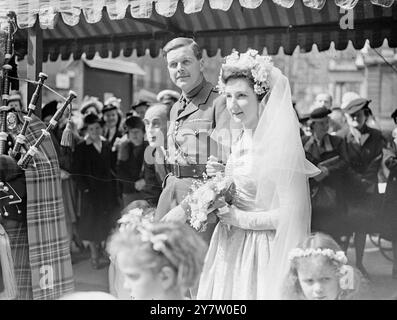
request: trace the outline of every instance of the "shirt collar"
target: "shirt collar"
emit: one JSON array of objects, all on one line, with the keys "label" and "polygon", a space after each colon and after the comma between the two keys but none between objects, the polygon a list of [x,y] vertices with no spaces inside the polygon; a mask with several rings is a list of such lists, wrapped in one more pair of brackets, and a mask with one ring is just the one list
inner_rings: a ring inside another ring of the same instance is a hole
[{"label": "shirt collar", "polygon": [[202,79],[200,83],[194,88],[189,92],[187,93],[185,93],[181,96],[184,96],[187,100],[191,100],[197,96],[203,88],[206,82],[203,76],[202,75]]},{"label": "shirt collar", "polygon": [[[94,142],[87,134],[84,138],[85,141],[87,145],[93,144]],[[102,136],[100,136],[100,141],[103,142],[107,140]]]}]

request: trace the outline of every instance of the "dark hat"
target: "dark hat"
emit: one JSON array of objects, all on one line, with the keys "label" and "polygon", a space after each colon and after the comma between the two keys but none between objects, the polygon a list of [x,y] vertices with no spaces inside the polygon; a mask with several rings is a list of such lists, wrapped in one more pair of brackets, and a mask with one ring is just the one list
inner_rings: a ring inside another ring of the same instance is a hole
[{"label": "dark hat", "polygon": [[143,131],[145,131],[145,126],[143,121],[140,117],[134,116],[128,116],[125,121],[125,125],[126,129],[140,129]]},{"label": "dark hat", "polygon": [[136,104],[131,106],[131,109],[134,110],[139,107],[143,106],[148,107],[150,106],[150,103],[147,101],[141,101]]},{"label": "dark hat", "polygon": [[300,123],[304,123],[308,120],[310,119],[310,114],[302,114],[298,112],[297,113],[298,119]]},{"label": "dark hat", "polygon": [[395,109],[391,115],[391,118],[394,120],[396,120],[397,116],[397,109]]},{"label": "dark hat", "polygon": [[109,111],[115,110],[119,110],[119,109],[116,105],[112,104],[108,104],[107,106],[106,104],[102,110],[102,114],[104,114]]},{"label": "dark hat", "polygon": [[313,120],[317,120],[322,119],[328,117],[328,116],[331,112],[332,111],[325,107],[321,107],[314,109],[310,114],[310,119]]},{"label": "dark hat", "polygon": [[44,120],[47,116],[51,116],[55,115],[55,114],[57,110],[58,101],[57,100],[53,100],[45,105],[44,106],[42,109],[41,114],[41,119]]},{"label": "dark hat", "polygon": [[84,125],[87,126],[96,123],[100,123],[101,125],[101,120],[96,114],[90,113],[85,116],[83,122],[84,120]]},{"label": "dark hat", "polygon": [[371,101],[363,98],[358,98],[353,100],[346,106],[346,107],[344,110],[346,113],[351,115],[365,108],[368,108],[368,106]]}]

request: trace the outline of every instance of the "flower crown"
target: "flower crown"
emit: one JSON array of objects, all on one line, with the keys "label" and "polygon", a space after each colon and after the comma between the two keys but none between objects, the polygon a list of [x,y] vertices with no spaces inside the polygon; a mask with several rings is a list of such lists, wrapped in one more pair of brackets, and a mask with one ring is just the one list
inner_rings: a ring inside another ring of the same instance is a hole
[{"label": "flower crown", "polygon": [[154,251],[160,252],[176,267],[178,267],[178,263],[173,257],[169,250],[165,245],[168,238],[166,234],[154,234],[153,231],[154,226],[153,223],[153,216],[145,216],[142,209],[137,208],[131,210],[126,214],[121,217],[118,221],[120,224],[119,232],[124,232],[128,230],[135,230],[140,236],[141,242],[150,242]]},{"label": "flower crown", "polygon": [[225,92],[225,84],[222,79],[223,71],[223,67],[229,67],[238,70],[249,70],[253,76],[254,82],[254,90],[257,95],[261,95],[269,91],[270,87],[270,81],[269,81],[271,70],[273,66],[272,58],[268,56],[259,55],[257,50],[250,49],[244,53],[240,53],[237,51],[233,51],[230,55],[225,57],[225,63],[222,65],[219,77],[218,85],[218,89],[223,95]]},{"label": "flower crown", "polygon": [[304,257],[320,255],[324,256],[341,264],[347,264],[347,258],[344,252],[342,251],[335,251],[331,249],[312,249],[314,248],[305,249],[295,248],[290,251],[289,256],[289,260],[291,261],[296,258],[300,258]]}]

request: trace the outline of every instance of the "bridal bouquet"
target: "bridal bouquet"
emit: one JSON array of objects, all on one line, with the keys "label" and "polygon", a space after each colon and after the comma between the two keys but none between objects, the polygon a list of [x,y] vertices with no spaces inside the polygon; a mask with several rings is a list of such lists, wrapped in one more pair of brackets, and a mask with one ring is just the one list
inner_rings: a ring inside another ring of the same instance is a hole
[{"label": "bridal bouquet", "polygon": [[231,178],[227,177],[220,173],[210,179],[205,177],[203,181],[194,181],[189,194],[184,201],[187,205],[190,212],[190,224],[192,227],[200,232],[204,232],[206,229],[208,215],[215,210],[225,206],[227,204],[232,205],[233,197],[235,190],[235,186],[233,181]]}]

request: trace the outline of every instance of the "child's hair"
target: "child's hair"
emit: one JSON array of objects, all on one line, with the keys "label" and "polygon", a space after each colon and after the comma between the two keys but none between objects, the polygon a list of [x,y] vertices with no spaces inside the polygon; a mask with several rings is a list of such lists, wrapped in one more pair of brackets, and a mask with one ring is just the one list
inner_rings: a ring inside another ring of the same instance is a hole
[{"label": "child's hair", "polygon": [[135,200],[130,203],[122,210],[121,214],[122,216],[129,213],[131,210],[138,209],[142,209],[143,211],[143,215],[145,216],[152,213],[154,214],[155,208],[151,207],[151,205],[145,200]]},{"label": "child's hair", "polygon": [[[151,269],[154,273],[158,273],[163,267],[168,266],[175,270],[177,277],[177,281],[176,285],[182,289],[186,289],[194,286],[198,280],[201,273],[207,248],[205,242],[190,228],[184,224],[165,222],[151,222],[143,218],[137,224],[136,219],[132,218],[130,225],[127,223],[117,232],[112,236],[108,244],[108,251],[112,257],[116,257],[122,251],[128,251],[130,255],[136,258],[136,262],[144,268]],[[132,211],[128,215],[135,215],[135,217],[142,213]]]},{"label": "child's hair", "polygon": [[76,292],[62,296],[59,300],[118,300],[113,296],[105,292],[97,291],[89,291],[85,292],[81,291],[80,292]]},{"label": "child's hair", "polygon": [[341,248],[331,236],[321,233],[313,233],[298,246],[298,248],[291,250],[289,258],[290,258],[290,267],[284,282],[282,293],[283,299],[290,300],[305,300],[306,298],[303,293],[298,276],[298,270],[300,266],[301,258],[312,256],[323,256],[325,262],[334,267],[339,279],[341,280],[344,271],[349,270],[354,273],[350,275],[352,283],[347,287],[339,282],[340,292],[338,296],[338,300],[349,300],[355,298],[358,294],[360,287],[361,275],[354,269],[347,265],[347,258]]}]

